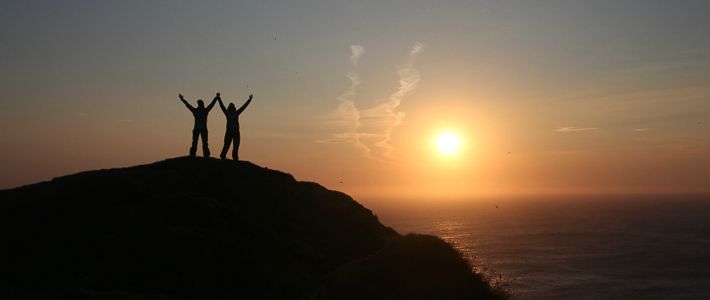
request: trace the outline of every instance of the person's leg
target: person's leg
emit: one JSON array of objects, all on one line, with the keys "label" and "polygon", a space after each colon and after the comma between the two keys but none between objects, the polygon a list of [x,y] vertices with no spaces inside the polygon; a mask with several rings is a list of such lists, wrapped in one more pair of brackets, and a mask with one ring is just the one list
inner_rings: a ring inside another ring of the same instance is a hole
[{"label": "person's leg", "polygon": [[220,157],[222,159],[226,159],[226,155],[229,149],[230,144],[232,140],[232,133],[230,129],[228,128],[227,127],[224,138],[224,145],[221,152]]},{"label": "person's leg", "polygon": [[233,148],[232,157],[235,161],[239,160],[238,156],[238,152],[240,144],[240,135],[239,131],[236,131],[233,137]]},{"label": "person's leg", "polygon": [[199,131],[193,129],[192,134],[192,142],[189,154],[191,156],[195,156],[196,154],[196,153]]},{"label": "person's leg", "polygon": [[201,133],[202,137],[202,139],[203,153],[204,157],[210,157],[210,153],[208,145],[208,133],[207,129],[203,129]]}]

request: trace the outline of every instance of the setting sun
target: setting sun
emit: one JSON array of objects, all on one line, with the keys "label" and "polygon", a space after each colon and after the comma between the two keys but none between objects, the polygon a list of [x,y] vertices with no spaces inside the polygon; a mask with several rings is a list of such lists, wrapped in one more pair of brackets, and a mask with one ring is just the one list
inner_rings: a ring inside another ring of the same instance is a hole
[{"label": "setting sun", "polygon": [[442,155],[449,156],[457,153],[460,149],[461,141],[458,135],[454,133],[450,132],[443,132],[437,136],[435,143],[438,152]]}]

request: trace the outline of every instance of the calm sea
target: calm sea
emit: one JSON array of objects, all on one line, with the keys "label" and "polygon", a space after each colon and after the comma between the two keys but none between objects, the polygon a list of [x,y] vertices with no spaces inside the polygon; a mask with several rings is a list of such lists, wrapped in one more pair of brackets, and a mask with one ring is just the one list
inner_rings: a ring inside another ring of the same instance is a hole
[{"label": "calm sea", "polygon": [[375,200],[367,202],[383,223],[403,233],[415,232],[437,235],[451,243],[467,256],[482,272],[499,281],[511,291],[515,299],[710,299],[710,199],[688,197],[684,198],[570,199],[540,200],[477,201],[464,204],[377,205]]}]

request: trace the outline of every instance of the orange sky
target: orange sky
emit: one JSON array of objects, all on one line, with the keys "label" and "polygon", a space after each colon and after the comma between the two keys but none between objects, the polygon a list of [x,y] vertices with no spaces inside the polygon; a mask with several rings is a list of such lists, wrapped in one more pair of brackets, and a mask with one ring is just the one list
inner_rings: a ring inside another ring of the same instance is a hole
[{"label": "orange sky", "polygon": [[[311,7],[288,4],[226,4],[215,6],[142,4],[52,4],[39,10],[23,3],[3,4],[0,87],[4,97],[0,118],[0,189],[13,187],[84,170],[135,165],[187,154],[193,117],[176,98],[180,92],[193,103],[198,97],[209,101],[218,90],[226,101],[240,105],[251,92],[256,97],[241,119],[242,145],[240,157],[360,197],[407,197],[438,198],[501,195],[639,193],[710,193],[710,48],[704,2],[680,4],[652,4],[632,10],[614,2],[527,3],[471,2],[444,2],[434,6],[416,1],[393,4],[324,3]],[[446,130],[458,132],[463,146],[454,157],[442,157],[431,144],[438,134]],[[218,109],[208,119],[213,155],[221,148],[225,119]]]}]

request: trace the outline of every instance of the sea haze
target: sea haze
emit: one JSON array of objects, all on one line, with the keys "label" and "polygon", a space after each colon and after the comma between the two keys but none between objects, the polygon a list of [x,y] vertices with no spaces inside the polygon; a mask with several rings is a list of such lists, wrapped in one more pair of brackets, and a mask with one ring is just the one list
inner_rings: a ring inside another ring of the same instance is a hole
[{"label": "sea haze", "polygon": [[403,233],[415,232],[438,235],[454,245],[482,271],[508,287],[516,299],[710,299],[710,197],[630,197],[582,198],[482,200],[468,201],[464,204],[434,204],[433,200],[424,204],[407,204],[387,205],[385,201],[367,201],[383,223]]}]

